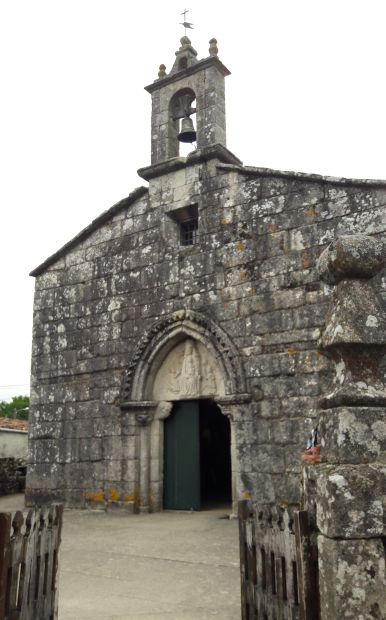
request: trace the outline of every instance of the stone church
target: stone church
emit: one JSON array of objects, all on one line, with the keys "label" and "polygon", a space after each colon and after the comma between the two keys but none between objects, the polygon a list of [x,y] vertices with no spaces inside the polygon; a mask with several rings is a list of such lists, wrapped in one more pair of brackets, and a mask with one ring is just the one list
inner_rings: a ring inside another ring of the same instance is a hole
[{"label": "stone church", "polygon": [[[200,60],[188,37],[183,37],[170,72],[161,64],[157,79],[146,88],[152,99],[151,164],[137,172],[147,182],[101,215],[30,274],[36,278],[34,313],[27,503],[61,501],[74,507],[117,505],[129,511],[158,511],[164,509],[200,509],[218,504],[233,506],[245,495],[264,502],[298,503],[301,493],[301,456],[316,419],[320,399],[329,390],[333,376],[332,363],[318,344],[333,288],[319,279],[315,262],[335,236],[362,233],[377,237],[386,233],[386,182],[335,178],[246,166],[226,147],[225,80],[229,71],[219,59],[216,39],[210,41],[209,55]],[[181,143],[197,142],[187,156],[180,156]],[[382,293],[382,273],[377,280],[378,291]]]}]

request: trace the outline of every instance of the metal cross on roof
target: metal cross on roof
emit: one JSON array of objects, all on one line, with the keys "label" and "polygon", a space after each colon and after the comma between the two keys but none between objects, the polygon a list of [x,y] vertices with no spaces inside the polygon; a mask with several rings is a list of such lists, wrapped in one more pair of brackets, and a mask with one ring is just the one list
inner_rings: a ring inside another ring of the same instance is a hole
[{"label": "metal cross on roof", "polygon": [[185,30],[185,37],[186,35],[186,30],[189,29],[193,29],[193,23],[187,22],[186,19],[186,14],[190,11],[185,9],[185,10],[180,14],[184,16],[184,22],[180,23],[180,25],[183,25]]}]

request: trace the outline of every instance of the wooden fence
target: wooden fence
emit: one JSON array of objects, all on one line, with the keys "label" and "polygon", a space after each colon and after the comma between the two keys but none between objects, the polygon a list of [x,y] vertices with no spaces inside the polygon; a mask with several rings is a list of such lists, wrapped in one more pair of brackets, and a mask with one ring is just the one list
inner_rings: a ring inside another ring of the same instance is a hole
[{"label": "wooden fence", "polygon": [[310,535],[308,519],[308,512],[295,510],[292,517],[287,510],[276,508],[254,508],[250,500],[241,500],[239,504],[240,559],[242,620],[319,620],[319,598],[317,564],[317,548]]},{"label": "wooden fence", "polygon": [[63,505],[53,505],[46,508],[37,508],[29,511],[26,520],[20,511],[16,512],[13,517],[10,513],[0,513],[0,620],[53,620],[57,618],[58,610],[58,590],[57,586],[58,570],[58,555],[60,543],[63,512]]}]

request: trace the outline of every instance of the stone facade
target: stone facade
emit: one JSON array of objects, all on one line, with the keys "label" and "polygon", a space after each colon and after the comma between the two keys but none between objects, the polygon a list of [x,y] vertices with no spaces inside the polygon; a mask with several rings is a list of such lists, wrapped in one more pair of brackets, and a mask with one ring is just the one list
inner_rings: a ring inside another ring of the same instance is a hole
[{"label": "stone facade", "polygon": [[[225,146],[224,76],[229,73],[214,53],[198,62],[185,39],[175,60],[188,59],[147,87],[153,98],[152,137],[152,165],[138,172],[149,182],[100,216],[81,233],[31,273],[36,277],[30,417],[31,421],[27,502],[60,500],[71,506],[96,505],[119,501],[143,510],[162,509],[162,427],[176,399],[210,397],[230,420],[233,502],[247,492],[260,501],[298,503],[301,493],[301,453],[318,415],[318,400],[330,391],[334,373],[333,363],[318,344],[332,297],[333,285],[320,280],[315,264],[322,251],[336,236],[363,233],[381,239],[386,229],[386,182],[339,179],[244,166]],[[197,108],[197,149],[185,158],[177,156],[177,120],[190,113],[194,94]],[[197,243],[180,245],[181,221],[195,213],[198,217]],[[385,296],[385,282],[382,270],[373,281],[377,291]],[[170,101],[176,116],[170,120]]]}]

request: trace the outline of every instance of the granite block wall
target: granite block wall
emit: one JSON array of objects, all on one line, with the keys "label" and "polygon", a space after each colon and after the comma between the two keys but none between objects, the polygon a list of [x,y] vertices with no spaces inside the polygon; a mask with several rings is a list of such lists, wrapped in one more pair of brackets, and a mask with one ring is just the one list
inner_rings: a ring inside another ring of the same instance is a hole
[{"label": "granite block wall", "polygon": [[[319,280],[314,266],[322,250],[337,235],[361,232],[382,238],[386,228],[386,184],[340,180],[225,164],[214,158],[198,158],[194,162],[151,179],[147,190],[142,188],[109,211],[33,273],[36,278],[32,364],[31,420],[27,498],[29,502],[58,499],[77,506],[120,498],[135,502],[138,491],[139,428],[135,419],[121,413],[120,397],[123,375],[142,336],[162,317],[184,308],[202,313],[226,331],[237,349],[251,399],[237,425],[237,450],[243,487],[260,501],[298,502],[301,488],[299,458],[316,417],[318,398],[326,391],[332,380],[331,363],[317,345],[331,296],[331,287]],[[200,238],[196,245],[180,247],[178,226],[173,210],[198,205]],[[385,273],[376,276],[379,293],[386,295]]]}]

